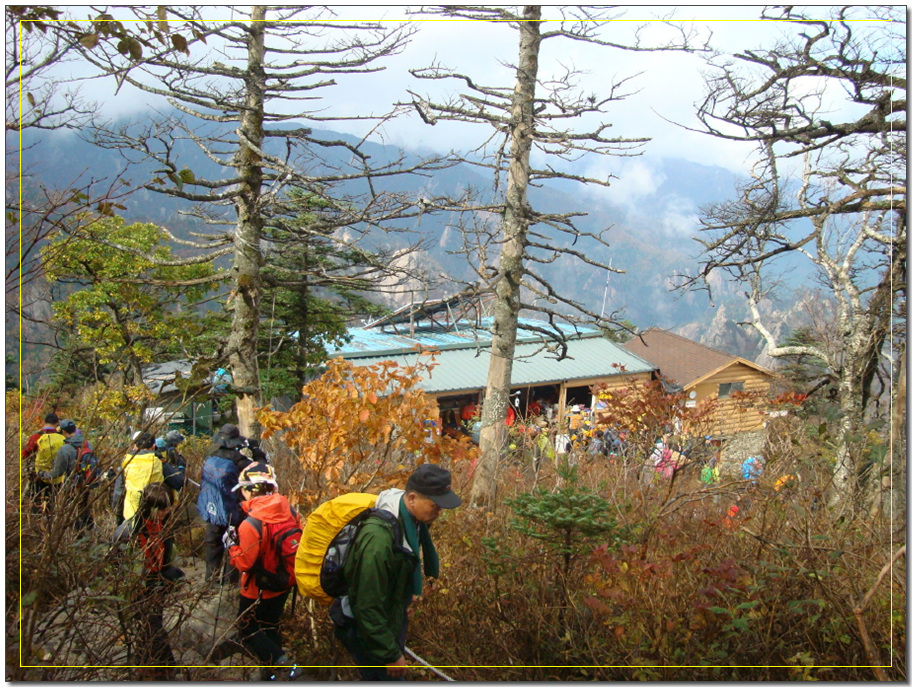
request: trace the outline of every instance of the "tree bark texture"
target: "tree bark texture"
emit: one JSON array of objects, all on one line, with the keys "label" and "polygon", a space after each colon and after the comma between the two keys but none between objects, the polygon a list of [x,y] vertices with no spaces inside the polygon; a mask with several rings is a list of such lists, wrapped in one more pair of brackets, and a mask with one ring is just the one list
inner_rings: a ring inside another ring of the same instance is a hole
[{"label": "tree bark texture", "polygon": [[256,408],[261,405],[257,353],[258,330],[260,305],[262,256],[260,244],[263,221],[259,202],[263,177],[262,161],[258,152],[246,143],[244,139],[261,151],[264,138],[265,32],[265,7],[257,6],[252,9],[248,43],[248,78],[246,82],[246,106],[240,120],[240,131],[243,137],[237,154],[238,172],[241,181],[236,205],[237,222],[234,240],[234,290],[232,298],[232,324],[228,342],[228,357],[237,399],[237,410],[240,433],[248,437],[259,437],[260,428],[255,416]]},{"label": "tree bark texture", "polygon": [[533,110],[541,40],[540,31],[541,6],[526,6],[523,10],[523,21],[519,23],[520,40],[518,65],[511,112],[509,166],[502,231],[502,245],[495,291],[492,342],[486,393],[481,415],[480,456],[470,498],[473,505],[492,505],[494,500],[499,459],[506,437],[506,420],[520,306],[520,287],[524,271],[523,265],[531,216],[527,197],[530,169],[530,155],[534,125]]},{"label": "tree bark texture", "polygon": [[907,492],[907,472],[906,449],[907,444],[906,401],[907,348],[903,343],[894,371],[891,429],[892,467],[892,490],[890,502],[891,513],[894,529],[898,529],[905,525],[907,506],[906,496]]}]

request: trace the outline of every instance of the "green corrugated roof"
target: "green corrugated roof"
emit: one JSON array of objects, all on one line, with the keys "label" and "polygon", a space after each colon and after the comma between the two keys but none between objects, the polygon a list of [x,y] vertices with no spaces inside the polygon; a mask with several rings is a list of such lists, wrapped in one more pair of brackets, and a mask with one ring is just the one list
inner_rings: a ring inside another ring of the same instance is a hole
[{"label": "green corrugated roof", "polygon": [[[557,383],[565,380],[601,378],[624,374],[648,372],[657,368],[623,347],[599,336],[568,340],[568,357],[559,361],[554,358],[555,354],[545,350],[538,343],[524,343],[516,345],[511,382],[512,387]],[[437,366],[432,369],[430,378],[422,381],[421,388],[430,393],[473,391],[486,387],[490,353],[490,346],[481,348],[472,347],[453,350],[441,350],[436,357]],[[353,364],[364,366],[392,359],[402,365],[414,365],[419,355],[411,349],[395,353],[352,359]]]}]

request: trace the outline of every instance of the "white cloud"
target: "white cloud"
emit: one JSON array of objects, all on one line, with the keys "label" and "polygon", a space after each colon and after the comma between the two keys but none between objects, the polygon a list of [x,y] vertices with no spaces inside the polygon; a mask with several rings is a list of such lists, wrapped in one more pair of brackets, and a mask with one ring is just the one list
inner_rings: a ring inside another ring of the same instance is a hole
[{"label": "white cloud", "polygon": [[674,196],[666,200],[660,220],[660,226],[664,233],[670,235],[693,235],[699,226],[698,215],[698,210],[692,201],[678,196]]},{"label": "white cloud", "polygon": [[[638,159],[623,165],[623,172],[618,173],[618,178],[611,181],[611,186],[607,188],[589,187],[605,200],[613,204],[626,207],[630,210],[635,210],[643,200],[655,195],[660,187],[665,181],[666,177],[663,172],[644,159]],[[602,170],[597,169],[602,165],[597,165],[594,170],[605,174]],[[609,163],[605,161],[601,164],[607,167]],[[591,176],[592,172],[586,172]]]},{"label": "white cloud", "polygon": [[[676,157],[744,172],[752,146],[720,140],[688,131],[665,120],[695,128],[694,104],[700,101],[704,86],[700,70],[706,66],[700,56],[676,52],[628,52],[552,38],[543,43],[540,71],[543,79],[569,65],[582,71],[579,84],[588,92],[604,93],[614,81],[641,74],[624,87],[635,94],[612,104],[604,120],[613,124],[607,135],[653,138],[644,150],[647,157]],[[395,103],[409,101],[408,89],[439,94],[467,91],[459,81],[418,82],[407,70],[428,65],[433,60],[471,76],[481,84],[512,86],[512,71],[507,65],[516,61],[516,33],[503,24],[438,20],[421,22],[420,29],[402,53],[384,61],[385,69],[377,74],[337,77],[338,86],[322,90],[326,107],[343,116],[387,113]],[[684,7],[677,8],[677,19],[692,19],[697,30],[712,31],[714,45],[727,50],[741,50],[767,42],[780,28],[768,22],[744,21],[757,19],[760,7]],[[413,112],[381,127],[385,142],[440,151],[477,145],[490,134],[490,128],[441,122],[434,126],[424,125]],[[607,39],[628,41],[640,22],[645,22],[646,40],[661,41],[667,28],[654,19],[668,14],[668,7],[628,7],[622,21],[607,22],[602,26]],[[104,114],[113,117],[149,109],[150,98],[125,86],[116,95],[110,80],[86,84],[95,98],[104,102]],[[413,21],[401,6],[331,7],[341,19],[384,20],[389,27],[400,21]],[[325,127],[359,135],[369,132],[376,122],[327,122]],[[646,170],[638,168],[634,180],[626,183],[625,192],[645,194],[638,182]],[[545,16],[556,16],[557,7],[545,7]]]}]

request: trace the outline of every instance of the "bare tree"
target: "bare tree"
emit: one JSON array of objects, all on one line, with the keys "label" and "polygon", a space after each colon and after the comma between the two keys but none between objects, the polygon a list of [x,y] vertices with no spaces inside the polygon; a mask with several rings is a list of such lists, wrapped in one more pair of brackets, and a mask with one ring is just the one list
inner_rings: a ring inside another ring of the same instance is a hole
[{"label": "bare tree", "polygon": [[[846,504],[857,488],[862,457],[852,449],[852,438],[861,429],[879,359],[891,341],[892,319],[905,295],[906,258],[905,181],[905,17],[895,8],[837,8],[824,20],[786,6],[762,17],[779,20],[789,35],[771,48],[745,51],[730,57],[714,56],[706,96],[697,113],[707,134],[722,138],[755,142],[759,155],[751,181],[740,188],[736,199],[706,209],[701,243],[705,249],[700,272],[687,285],[708,285],[706,278],[717,270],[744,284],[751,317],[749,322],[766,340],[771,357],[808,355],[822,362],[837,380],[841,416],[836,442],[834,498]],[[811,262],[830,296],[835,332],[830,344],[781,345],[761,315],[760,302],[774,290],[778,260],[786,255],[801,256]],[[891,362],[898,367],[902,358],[901,354]]]},{"label": "bare tree", "polygon": [[[99,131],[98,143],[155,161],[159,173],[145,187],[198,205],[192,213],[212,228],[187,238],[170,237],[195,255],[179,262],[210,261],[222,255],[233,255],[232,288],[227,303],[233,317],[225,349],[232,375],[242,433],[258,436],[255,408],[261,405],[257,347],[263,280],[263,226],[281,215],[283,199],[295,188],[335,211],[314,218],[324,236],[327,222],[347,230],[336,235],[336,240],[355,249],[365,230],[395,217],[409,217],[411,205],[399,195],[383,190],[383,179],[391,175],[434,168],[435,162],[407,161],[404,155],[394,160],[373,162],[362,149],[364,143],[321,137],[305,126],[283,127],[293,119],[320,124],[336,120],[318,95],[341,75],[370,74],[382,69],[378,61],[403,49],[412,30],[404,24],[392,29],[370,22],[335,22],[327,10],[308,8],[269,9],[255,5],[248,13],[233,7],[205,11],[234,17],[228,20],[208,20],[195,8],[169,7],[166,16],[181,23],[190,39],[141,56],[123,55],[118,50],[85,50],[86,59],[122,83],[161,97],[172,109],[159,122]],[[216,166],[212,175],[181,165],[180,148],[190,142]],[[378,259],[373,267],[389,272],[396,270],[396,262]],[[294,276],[274,276],[271,285],[295,285]],[[373,119],[369,112],[351,119]],[[226,217],[232,207],[235,218]]]},{"label": "bare tree", "polygon": [[[554,23],[543,20],[541,6],[525,6],[518,10],[483,7],[449,6],[423,11],[455,18],[496,22],[513,30],[518,38],[518,53],[513,84],[484,85],[480,80],[436,64],[411,72],[421,80],[451,80],[460,84],[461,92],[441,101],[413,92],[411,104],[427,124],[450,120],[491,126],[492,134],[479,148],[461,157],[461,161],[481,167],[493,176],[493,200],[462,209],[476,214],[475,245],[470,248],[479,278],[478,291],[494,293],[494,323],[487,387],[481,422],[481,454],[470,498],[475,504],[493,503],[497,467],[504,439],[513,361],[520,312],[527,312],[541,319],[541,325],[522,325],[549,337],[558,358],[566,354],[565,332],[558,324],[590,320],[606,326],[617,326],[616,315],[603,319],[552,287],[543,271],[555,264],[567,270],[574,261],[607,270],[611,269],[588,256],[594,248],[608,246],[604,231],[588,232],[577,227],[574,220],[586,214],[578,211],[556,214],[536,211],[529,201],[528,190],[546,180],[561,179],[608,187],[610,178],[588,178],[571,172],[568,165],[588,155],[635,155],[649,139],[608,136],[610,125],[601,120],[610,105],[630,95],[629,78],[612,83],[604,93],[586,93],[578,86],[579,74],[571,68],[547,80],[538,75],[543,42],[561,38],[620,50],[687,49],[695,36],[682,29],[676,42],[652,49],[635,37],[632,43],[614,42],[601,37],[601,24],[620,15],[617,11],[563,8]],[[591,130],[577,130],[571,125],[591,118],[598,121]],[[478,221],[478,214],[492,219]]]}]

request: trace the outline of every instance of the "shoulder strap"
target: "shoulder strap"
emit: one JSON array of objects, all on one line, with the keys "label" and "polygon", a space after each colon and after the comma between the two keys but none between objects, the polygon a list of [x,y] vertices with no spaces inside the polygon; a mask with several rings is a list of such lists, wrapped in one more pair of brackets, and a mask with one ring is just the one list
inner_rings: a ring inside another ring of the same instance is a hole
[{"label": "shoulder strap", "polygon": [[393,527],[393,547],[404,550],[402,546],[403,533],[397,516],[386,509],[380,508],[369,508],[370,516],[375,516],[382,520]]},{"label": "shoulder strap", "polygon": [[252,515],[248,515],[246,519],[253,526],[260,538],[262,538],[263,528],[263,524],[261,520]]}]

